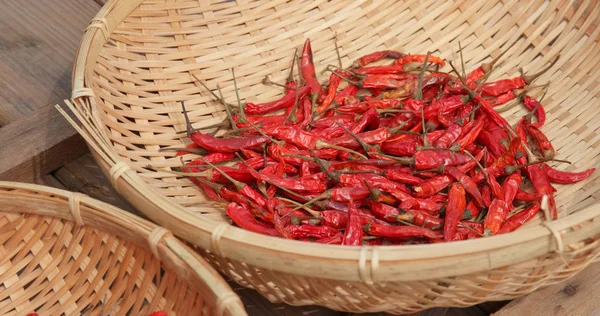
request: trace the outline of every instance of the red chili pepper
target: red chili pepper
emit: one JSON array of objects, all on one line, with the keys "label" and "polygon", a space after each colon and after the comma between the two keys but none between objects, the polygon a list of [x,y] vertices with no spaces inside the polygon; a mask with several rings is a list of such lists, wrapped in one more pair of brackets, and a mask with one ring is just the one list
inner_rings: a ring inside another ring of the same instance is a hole
[{"label": "red chili pepper", "polygon": [[388,237],[392,238],[407,237],[423,237],[431,239],[437,238],[437,235],[430,229],[421,227],[411,226],[395,226],[387,225],[376,223],[372,223],[363,226],[363,230],[368,234],[372,236]]},{"label": "red chili pepper", "polygon": [[491,204],[492,198],[491,188],[489,186],[485,185],[483,186],[482,186],[480,191],[482,195],[482,197],[486,206],[488,206]]},{"label": "red chili pepper", "polygon": [[384,50],[382,51],[377,51],[363,56],[356,60],[353,64],[353,68],[363,67],[368,64],[385,58],[389,58],[396,59],[404,57],[406,55],[400,52],[391,50]]},{"label": "red chili pepper", "polygon": [[[293,106],[296,99],[296,93],[295,88],[294,90],[290,90],[281,98],[277,100],[270,102],[258,104],[253,103],[249,102],[245,104],[244,110],[245,114],[254,115],[260,115],[269,113],[286,108]],[[298,100],[302,99],[303,97],[307,95],[310,89],[307,85],[298,89]]]},{"label": "red chili pepper", "polygon": [[481,91],[482,96],[498,96],[508,92],[509,91],[523,88],[528,84],[523,77],[514,77],[516,78],[498,80],[498,81],[483,84]]},{"label": "red chili pepper", "polygon": [[432,196],[439,192],[448,186],[452,181],[451,177],[446,175],[442,175],[427,180],[417,185],[413,186],[414,196],[420,198],[424,198]]},{"label": "red chili pepper", "polygon": [[227,215],[233,220],[236,225],[247,230],[258,233],[273,236],[277,236],[277,231],[272,227],[266,224],[257,221],[252,215],[249,210],[240,205],[236,203],[232,202],[227,206],[226,211]]},{"label": "red chili pepper", "polygon": [[524,167],[537,193],[541,195],[547,195],[549,199],[549,211],[554,220],[558,218],[558,214],[553,194],[554,190],[551,185],[545,170],[545,168],[541,165],[536,164]]},{"label": "red chili pepper", "polygon": [[340,84],[342,80],[340,76],[336,73],[332,73],[330,76],[328,89],[324,99],[322,103],[316,110],[317,113],[322,113],[328,109],[334,100],[334,99],[336,95],[337,89]]},{"label": "red chili pepper", "polygon": [[355,134],[361,132],[366,129],[369,130],[378,128],[380,124],[380,117],[378,113],[374,108],[369,108],[364,114],[350,129],[351,132]]},{"label": "red chili pepper", "polygon": [[311,93],[316,94],[322,94],[321,86],[317,79],[314,65],[310,39],[306,39],[301,56],[301,65],[300,65],[302,76],[307,85],[310,89]]},{"label": "red chili pepper", "polygon": [[[475,203],[474,199],[471,199],[467,204],[466,209],[466,213],[468,210],[471,214],[471,218],[474,218],[478,216],[481,211],[481,207],[480,207]],[[490,204],[485,204],[486,203],[484,199],[484,204],[484,205],[488,205]]]},{"label": "red chili pepper", "polygon": [[482,97],[476,96],[473,100],[480,105],[480,108],[486,116],[496,124],[502,127],[506,126],[510,126],[508,122],[484,99]]},{"label": "red chili pepper", "polygon": [[523,210],[507,219],[501,227],[497,234],[502,234],[511,232],[522,226],[523,224],[531,219],[537,215],[540,209],[540,204],[537,203],[524,210]]},{"label": "red chili pepper", "polygon": [[257,148],[268,140],[265,136],[255,136],[235,138],[217,138],[207,134],[203,134],[199,132],[194,132],[188,137],[197,145],[211,152],[230,153],[238,152],[242,149],[250,149]]},{"label": "red chili pepper", "polygon": [[[354,134],[366,144],[380,144],[389,139],[391,135],[387,128],[378,128],[378,129],[370,131]],[[345,135],[328,140],[330,144],[347,148],[355,150],[361,148],[360,144],[352,135],[345,134]]]},{"label": "red chili pepper", "polygon": [[443,67],[445,64],[444,60],[438,57],[432,55],[426,56],[428,55],[423,55],[417,54],[419,55],[408,55],[401,58],[399,58],[395,61],[395,65],[402,65],[410,63],[424,63],[425,59],[427,58],[428,62],[437,64]]},{"label": "red chili pepper", "polygon": [[563,171],[557,170],[547,165],[544,166],[548,178],[551,182],[555,183],[566,184],[570,184],[582,181],[588,178],[595,170],[595,168],[591,168],[585,171],[581,172],[573,172]]},{"label": "red chili pepper", "polygon": [[355,69],[353,71],[354,73],[359,74],[398,74],[403,72],[403,66],[401,65],[384,65],[382,66],[376,66],[366,67]]},{"label": "red chili pepper", "polygon": [[382,152],[389,155],[400,156],[410,156],[416,154],[417,150],[417,146],[419,145],[417,138],[415,137],[408,138],[402,141],[395,140],[391,142],[388,136],[388,141],[383,142],[380,147]]},{"label": "red chili pepper", "polygon": [[[234,158],[235,158],[235,154],[231,153],[226,153],[216,152],[214,153],[210,153],[204,156],[203,159],[212,163],[217,163],[225,161],[228,161]],[[200,158],[199,158],[186,163],[186,166],[205,165],[204,161]]]},{"label": "red chili pepper", "polygon": [[[469,146],[469,145],[473,144],[481,132],[484,126],[485,121],[485,117],[481,115],[477,120],[467,123],[469,129],[468,132],[464,133],[456,142],[461,150],[463,150]],[[465,130],[467,127],[465,125]]]},{"label": "red chili pepper", "polygon": [[545,159],[553,159],[555,156],[555,151],[551,143],[544,133],[542,132],[536,127],[532,125],[528,125],[527,130],[533,141],[537,149],[542,155]]},{"label": "red chili pepper", "polygon": [[339,231],[333,227],[325,226],[302,225],[298,226],[291,225],[286,228],[289,232],[293,239],[297,239],[306,237],[319,238],[331,237],[336,235]]},{"label": "red chili pepper", "polygon": [[513,201],[522,182],[522,177],[520,172],[514,172],[506,177],[502,186],[502,190],[504,194],[503,199],[508,207],[512,206]]},{"label": "red chili pepper", "polygon": [[479,134],[477,140],[489,150],[494,156],[498,157],[502,155],[507,149],[501,144],[505,141],[508,142],[508,135],[505,129],[499,126],[491,121],[487,121],[484,127]]},{"label": "red chili pepper", "polygon": [[449,148],[451,144],[457,140],[460,135],[462,130],[461,126],[460,126],[456,124],[451,124],[443,135],[439,138],[437,140],[434,144],[434,147],[441,148]]},{"label": "red chili pepper", "polygon": [[344,106],[347,102],[345,100],[350,97],[352,97],[361,89],[357,86],[352,84],[349,84],[348,86],[338,93],[334,99],[334,101],[338,104],[344,104]]},{"label": "red chili pepper", "polygon": [[[405,209],[416,209],[429,212],[427,213],[434,213],[440,210],[443,204],[438,203],[435,199],[431,199],[431,197],[427,199],[417,198],[407,198],[400,204],[400,208]],[[397,194],[400,195],[401,192]]]},{"label": "red chili pepper", "polygon": [[446,172],[455,179],[460,182],[465,191],[469,193],[481,207],[485,205],[480,192],[477,187],[477,184],[467,175],[458,169],[458,168],[451,166],[445,168]]},{"label": "red chili pepper", "polygon": [[344,234],[342,244],[347,245],[358,246],[362,244],[362,237],[363,235],[361,221],[358,209],[351,199],[349,202],[349,209],[348,214],[349,218]]},{"label": "red chili pepper", "polygon": [[[29,313],[25,316],[38,316],[38,314],[34,312],[30,313]],[[153,316],[152,314],[151,316]]]},{"label": "red chili pepper", "polygon": [[535,114],[537,118],[537,122],[530,124],[538,128],[544,125],[546,120],[546,114],[543,105],[542,105],[534,98],[529,96],[525,96],[523,100],[523,102],[526,108],[531,111],[535,109]]},{"label": "red chili pepper", "polygon": [[279,177],[275,175],[269,174],[262,174],[250,168],[249,171],[252,175],[256,179],[282,187],[292,191],[309,192],[314,192],[316,193],[324,191],[326,188],[325,184],[322,179],[317,179],[309,177],[297,178],[289,178]]},{"label": "red chili pepper", "polygon": [[352,123],[356,120],[356,115],[352,114],[344,114],[340,115],[337,115],[329,117],[321,118],[317,120],[314,121],[312,125],[315,128],[325,128],[329,127],[334,126],[338,123]]},{"label": "red chili pepper", "polygon": [[335,235],[336,236],[322,238],[315,241],[317,243],[326,244],[330,244],[341,245],[343,241],[343,235],[340,233],[339,233]]},{"label": "red chili pepper", "polygon": [[424,182],[423,181],[422,179],[417,177],[398,169],[390,169],[392,170],[387,170],[385,173],[386,178],[397,182],[402,183],[413,185],[418,185]]},{"label": "red chili pepper", "polygon": [[416,169],[420,170],[431,169],[442,166],[447,166],[458,165],[466,163],[472,159],[470,157],[464,154],[460,153],[454,153],[449,151],[443,150],[422,150],[424,151],[419,151],[414,154],[415,165]]},{"label": "red chili pepper", "polygon": [[497,234],[505,220],[507,216],[509,211],[508,206],[502,199],[494,199],[490,204],[486,218],[484,222],[484,226],[486,234]]},{"label": "red chili pepper", "polygon": [[518,137],[516,137],[512,139],[508,148],[492,165],[491,167],[504,167],[512,165],[515,163],[515,158],[518,150],[521,146],[521,139]]},{"label": "red chili pepper", "polygon": [[266,133],[279,139],[293,144],[301,148],[307,149],[310,148],[314,148],[320,137],[310,132],[305,131],[292,126],[279,126],[272,128],[268,128],[264,130]]},{"label": "red chili pepper", "polygon": [[541,201],[542,196],[539,193],[535,192],[527,192],[520,189],[518,189],[515,195],[515,199],[518,200],[522,201],[527,202]]},{"label": "red chili pepper", "polygon": [[283,218],[277,213],[279,212],[274,212],[274,226],[278,234],[278,236],[282,237],[286,239],[293,239],[292,235],[290,233],[285,227],[288,222],[290,217]]},{"label": "red chili pepper", "polygon": [[462,217],[466,207],[466,200],[465,191],[462,185],[458,183],[453,183],[450,187],[448,194],[448,203],[446,207],[446,214],[444,222],[444,241],[451,241],[455,234],[457,227],[458,223]]},{"label": "red chili pepper", "polygon": [[412,211],[407,211],[400,214],[396,216],[391,218],[397,221],[399,220],[411,223],[415,225],[427,228],[431,228],[438,227],[444,224],[444,220],[421,211],[417,210],[410,210]]},{"label": "red chili pepper", "polygon": [[490,105],[494,106],[492,107],[498,107],[496,106],[502,105],[512,100],[516,97],[515,93],[511,90],[507,92],[489,100]]}]

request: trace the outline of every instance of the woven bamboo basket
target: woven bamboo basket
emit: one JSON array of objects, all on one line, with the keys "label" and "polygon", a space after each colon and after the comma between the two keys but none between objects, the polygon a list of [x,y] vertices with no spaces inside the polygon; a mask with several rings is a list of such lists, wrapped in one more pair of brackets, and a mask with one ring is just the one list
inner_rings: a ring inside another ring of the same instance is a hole
[{"label": "woven bamboo basket", "polygon": [[24,315],[36,311],[40,316],[57,315],[146,315],[163,309],[169,315],[246,315],[240,299],[214,269],[202,258],[165,229],[119,209],[81,194],[36,185],[0,181],[0,315]]},{"label": "woven bamboo basket", "polygon": [[[569,278],[600,255],[600,205],[595,204],[600,188],[600,178],[596,175],[588,181],[558,188],[557,198],[561,218],[553,222],[536,221],[512,234],[446,244],[389,247],[349,247],[316,245],[262,236],[231,226],[220,209],[206,205],[204,195],[187,179],[143,168],[149,164],[163,169],[180,166],[179,156],[159,149],[187,145],[181,102],[185,102],[195,128],[208,131],[225,118],[224,110],[194,79],[194,74],[214,90],[219,83],[228,102],[235,102],[230,68],[235,68],[241,95],[248,101],[275,99],[283,91],[260,83],[266,74],[275,81],[285,79],[294,49],[301,46],[306,37],[311,37],[317,71],[337,62],[334,39],[338,41],[342,62],[347,66],[360,55],[385,48],[418,53],[430,51],[444,58],[456,59],[459,40],[463,47],[468,70],[507,51],[492,77],[516,75],[520,66],[527,72],[536,72],[560,54],[561,58],[538,82],[552,82],[544,101],[548,111],[548,122],[544,129],[563,159],[573,160],[572,170],[597,166],[600,158],[600,125],[592,114],[599,108],[600,48],[600,4],[596,1],[498,1],[269,1],[111,0],[88,26],[80,46],[73,75],[73,103],[68,103],[76,117],[71,117],[115,188],[146,215],[198,247],[213,265],[242,285],[256,289],[271,301],[297,305],[316,304],[343,311],[409,313],[437,306],[467,306],[490,300],[506,300],[531,292],[540,287]],[[525,113],[519,106],[502,113],[513,123]]]}]

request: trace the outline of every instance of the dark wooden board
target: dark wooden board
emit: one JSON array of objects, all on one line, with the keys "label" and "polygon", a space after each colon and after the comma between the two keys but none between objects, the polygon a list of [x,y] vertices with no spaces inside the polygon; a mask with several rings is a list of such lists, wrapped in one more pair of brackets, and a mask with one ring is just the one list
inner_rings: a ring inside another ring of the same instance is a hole
[{"label": "dark wooden board", "polygon": [[65,163],[78,157],[87,152],[87,148],[83,140],[69,124],[56,110],[53,106],[46,106],[37,110],[23,119],[0,128],[0,180],[7,180],[29,182],[33,182],[39,177],[61,167]]},{"label": "dark wooden board", "polygon": [[82,35],[89,22],[102,6],[91,0],[2,0],[0,4],[0,88],[0,127],[20,119],[49,104],[57,103],[70,96],[72,66],[75,53]]}]

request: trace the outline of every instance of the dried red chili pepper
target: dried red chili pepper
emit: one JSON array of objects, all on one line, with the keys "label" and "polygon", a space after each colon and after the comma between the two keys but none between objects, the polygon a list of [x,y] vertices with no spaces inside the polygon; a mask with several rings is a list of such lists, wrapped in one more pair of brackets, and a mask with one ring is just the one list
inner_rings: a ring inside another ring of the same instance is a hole
[{"label": "dried red chili pepper", "polygon": [[410,63],[424,63],[424,62],[427,57],[428,62],[431,63],[437,64],[443,67],[445,64],[444,60],[438,57],[431,55],[427,56],[427,55],[416,54],[414,55],[408,55],[401,58],[399,58],[395,61],[395,65],[404,65]]},{"label": "dried red chili pepper", "polygon": [[527,192],[520,189],[518,189],[515,195],[514,199],[522,201],[527,202],[541,201],[542,196],[539,193],[535,192]]},{"label": "dried red chili pepper", "polygon": [[420,170],[431,169],[442,166],[450,166],[463,164],[469,162],[471,158],[465,154],[459,153],[454,153],[449,151],[443,150],[422,150],[424,151],[419,151],[414,154],[414,164],[416,169]]},{"label": "dried red chili pepper", "polygon": [[236,203],[232,202],[227,206],[226,211],[227,215],[233,220],[236,225],[247,230],[261,234],[273,236],[277,236],[277,231],[272,227],[266,224],[260,222],[255,219],[252,215],[249,210],[240,205]]},{"label": "dried red chili pepper", "polygon": [[484,206],[485,204],[483,200],[480,192],[477,187],[477,184],[467,175],[458,169],[458,168],[451,166],[445,168],[446,172],[460,183],[466,192],[467,192],[473,197],[480,207]]},{"label": "dried red chili pepper", "polygon": [[417,210],[413,210],[409,211],[403,212],[401,214],[394,216],[388,217],[397,221],[401,221],[411,223],[415,225],[427,228],[431,228],[438,227],[444,224],[444,220],[438,217],[433,216],[424,212]]},{"label": "dried red chili pepper", "polygon": [[[245,114],[256,115],[260,115],[270,113],[293,106],[296,99],[296,90],[291,90],[286,93],[283,97],[277,100],[270,102],[258,104],[253,103],[249,102],[245,104],[244,110]],[[299,100],[306,96],[310,90],[310,87],[306,86],[298,88],[298,98]]]},{"label": "dried red chili pepper", "polygon": [[522,226],[526,222],[530,220],[537,215],[540,209],[540,204],[536,203],[526,209],[519,212],[507,219],[498,231],[497,234],[502,234],[511,232]]},{"label": "dried red chili pepper", "polygon": [[502,190],[504,194],[503,199],[507,205],[507,206],[511,206],[515,197],[520,186],[522,181],[522,177],[520,172],[514,172],[506,177],[502,186]]},{"label": "dried red chili pepper", "polygon": [[431,239],[436,239],[437,235],[430,229],[421,227],[411,226],[395,226],[387,225],[376,223],[372,223],[363,226],[363,230],[368,234],[372,236],[388,237],[392,238],[407,237],[423,237]]},{"label": "dried red chili pepper", "polygon": [[378,51],[371,53],[365,55],[359,58],[353,63],[352,67],[355,68],[363,67],[368,64],[385,58],[389,58],[396,59],[404,57],[406,55],[400,52],[391,50],[384,50],[382,51]]},{"label": "dried red chili pepper", "polygon": [[551,143],[544,133],[542,132],[536,127],[532,125],[528,125],[527,130],[537,149],[542,155],[546,159],[553,159],[555,156],[555,151]]},{"label": "dried red chili pepper", "polygon": [[461,133],[462,129],[458,124],[451,124],[443,135],[434,142],[434,147],[441,148],[449,148],[451,144],[455,142],[459,137]]},{"label": "dried red chili pepper", "polygon": [[195,132],[188,136],[197,145],[211,152],[230,153],[238,152],[242,149],[250,149],[257,148],[268,141],[267,137],[261,136],[255,136],[235,138],[217,138],[207,134],[203,134],[199,132]]},{"label": "dried red chili pepper", "polygon": [[444,241],[451,241],[455,234],[457,227],[458,223],[462,217],[466,207],[466,200],[465,191],[462,185],[458,183],[453,183],[450,187],[448,194],[448,203],[446,206],[446,214],[444,222]]},{"label": "dried red chili pepper", "polygon": [[465,149],[475,141],[480,134],[484,126],[485,122],[485,118],[486,117],[482,116],[475,121],[468,123],[474,123],[470,127],[469,131],[462,135],[460,137],[456,142],[461,150]]},{"label": "dried red chili pepper", "polygon": [[302,225],[298,226],[291,225],[286,228],[293,239],[297,239],[307,237],[318,238],[322,238],[331,237],[336,235],[340,232],[333,227],[325,226]]},{"label": "dried red chili pepper", "polygon": [[553,219],[558,219],[558,214],[554,198],[553,196],[554,190],[551,185],[547,175],[543,166],[544,165],[537,164],[524,167],[537,193],[541,195],[547,195],[549,199],[549,212]]},{"label": "dried red chili pepper", "polygon": [[544,125],[546,120],[546,114],[543,105],[538,101],[534,98],[529,96],[525,96],[523,100],[523,103],[528,110],[533,111],[535,108],[535,113],[537,120],[537,122],[531,124],[531,125],[539,128],[540,127]]},{"label": "dried red chili pepper", "polygon": [[508,206],[504,200],[500,199],[494,199],[490,204],[486,218],[484,222],[485,234],[490,235],[495,235],[499,231],[507,216],[509,211]]},{"label": "dried red chili pepper", "polygon": [[306,39],[301,55],[301,63],[300,65],[302,77],[310,89],[311,93],[316,94],[322,94],[321,86],[317,79],[314,65],[310,39]]},{"label": "dried red chili pepper", "polygon": [[570,184],[582,181],[588,178],[595,170],[595,168],[591,168],[585,171],[579,172],[573,172],[563,171],[557,170],[547,165],[544,165],[545,171],[550,182],[564,184]]},{"label": "dried red chili pepper", "polygon": [[362,238],[363,234],[361,222],[358,209],[352,200],[350,200],[348,206],[349,207],[348,216],[349,216],[347,225],[344,234],[342,244],[345,245],[358,246],[362,244]]}]

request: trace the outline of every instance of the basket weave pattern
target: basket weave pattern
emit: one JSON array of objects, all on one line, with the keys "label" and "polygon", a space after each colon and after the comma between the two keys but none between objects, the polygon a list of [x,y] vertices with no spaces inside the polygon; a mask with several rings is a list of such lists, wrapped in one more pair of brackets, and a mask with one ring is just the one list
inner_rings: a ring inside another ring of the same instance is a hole
[{"label": "basket weave pattern", "polygon": [[[308,37],[312,40],[317,72],[337,62],[333,38],[337,38],[344,66],[363,54],[384,48],[419,53],[430,51],[446,59],[457,60],[458,41],[463,45],[466,68],[470,69],[507,51],[490,79],[517,75],[519,66],[527,73],[536,72],[560,54],[559,62],[535,83],[552,82],[544,101],[549,116],[544,129],[562,158],[576,162],[566,169],[579,170],[598,165],[600,157],[599,124],[591,114],[597,111],[600,97],[600,73],[594,71],[600,64],[599,26],[600,4],[594,1],[241,1],[234,2],[169,0],[111,1],[99,13],[83,39],[74,75],[74,112],[82,124],[82,131],[101,165],[121,193],[153,219],[203,249],[202,253],[219,269],[245,286],[253,287],[272,301],[298,305],[317,304],[352,312],[388,311],[398,313],[413,312],[435,306],[466,306],[489,300],[509,299],[570,277],[598,257],[599,220],[600,208],[596,203],[600,181],[596,173],[589,181],[558,188],[557,199],[561,220],[543,227],[538,219],[527,226],[531,229],[505,236],[454,244],[386,248],[375,247],[349,248],[314,246],[259,236],[228,226],[222,210],[205,205],[205,196],[187,179],[145,169],[148,164],[158,168],[180,167],[179,157],[160,148],[188,145],[180,103],[185,102],[195,129],[212,132],[225,117],[225,111],[194,78],[194,74],[214,90],[220,84],[227,102],[236,103],[230,68],[235,68],[241,96],[250,102],[276,99],[283,90],[260,83],[266,74],[280,83],[287,74],[294,50]],[[512,123],[526,113],[521,106],[506,109],[503,114]]]},{"label": "basket weave pattern", "polygon": [[[164,310],[170,315],[244,315],[244,310],[239,299],[216,272],[166,230],[79,194],[37,186],[0,182],[0,287],[0,315],[23,315],[35,311],[41,315],[143,315],[148,315],[155,311]],[[97,228],[80,225],[94,221]],[[145,248],[138,244],[149,244]],[[202,282],[213,282],[209,286]]]}]

